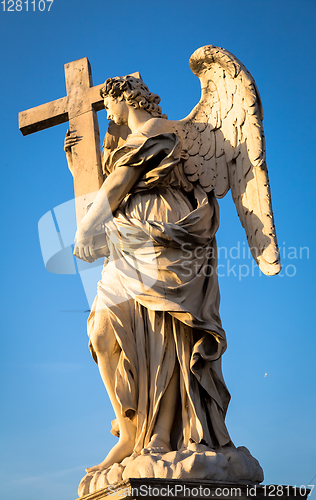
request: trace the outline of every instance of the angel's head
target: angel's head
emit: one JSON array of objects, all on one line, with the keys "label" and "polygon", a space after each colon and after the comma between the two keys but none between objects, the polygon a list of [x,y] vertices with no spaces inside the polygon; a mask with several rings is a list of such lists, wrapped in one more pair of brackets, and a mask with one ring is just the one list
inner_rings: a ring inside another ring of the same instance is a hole
[{"label": "angel's head", "polygon": [[158,95],[151,92],[141,79],[130,75],[122,77],[116,77],[107,79],[100,91],[101,96],[105,101],[105,106],[108,110],[108,118],[113,120],[112,111],[113,115],[117,115],[118,124],[124,123],[124,103],[134,108],[147,111],[152,117],[167,118],[167,116],[163,114],[159,105],[160,99]]}]

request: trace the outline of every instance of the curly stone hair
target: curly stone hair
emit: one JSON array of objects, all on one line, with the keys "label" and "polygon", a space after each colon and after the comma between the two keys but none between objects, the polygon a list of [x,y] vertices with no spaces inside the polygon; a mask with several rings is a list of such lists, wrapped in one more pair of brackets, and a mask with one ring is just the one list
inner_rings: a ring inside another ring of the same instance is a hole
[{"label": "curly stone hair", "polygon": [[122,77],[116,77],[107,79],[100,91],[101,98],[104,98],[108,96],[114,99],[125,100],[127,104],[137,109],[143,109],[150,113],[154,117],[167,118],[167,115],[163,114],[160,105],[159,107],[160,97],[156,94],[150,92],[148,88],[141,79],[136,78],[130,75]]}]

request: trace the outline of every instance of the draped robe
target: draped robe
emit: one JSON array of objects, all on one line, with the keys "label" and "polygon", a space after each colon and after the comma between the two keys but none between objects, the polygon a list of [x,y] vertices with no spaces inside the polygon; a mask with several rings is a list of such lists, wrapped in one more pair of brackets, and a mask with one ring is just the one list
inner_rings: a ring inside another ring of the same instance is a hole
[{"label": "draped robe", "polygon": [[[219,315],[219,296],[215,234],[219,224],[219,209],[214,193],[207,195],[199,185],[194,186],[189,183],[183,171],[183,151],[177,134],[167,133],[151,137],[140,133],[129,135],[126,144],[112,153],[107,162],[108,172],[124,166],[144,166],[145,170],[131,191],[120,204],[111,221],[106,224],[109,257],[106,261],[88,322],[88,335],[93,331],[96,308],[102,308],[106,313],[115,335],[120,354],[115,376],[115,391],[124,417],[134,418],[137,426],[135,451],[139,452],[149,443],[160,408],[161,401],[177,362],[180,371],[179,398],[180,404],[172,426],[171,444],[175,450],[191,442],[202,443],[214,448],[228,444],[230,439],[225,423],[225,417],[230,397],[223,378],[221,367],[221,357],[226,348],[226,339]],[[96,361],[96,357],[90,340],[90,347]]]}]

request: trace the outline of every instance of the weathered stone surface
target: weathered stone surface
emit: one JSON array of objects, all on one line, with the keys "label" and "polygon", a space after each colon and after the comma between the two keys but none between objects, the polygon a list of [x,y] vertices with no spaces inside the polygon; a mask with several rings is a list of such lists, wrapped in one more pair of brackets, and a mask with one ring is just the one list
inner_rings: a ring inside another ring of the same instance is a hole
[{"label": "weathered stone surface", "polygon": [[96,193],[102,185],[103,177],[101,165],[100,138],[96,111],[104,108],[103,101],[100,95],[101,85],[93,87],[90,64],[87,58],[83,58],[64,65],[67,91],[67,96],[37,107],[19,113],[19,125],[21,132],[25,135],[69,121],[70,132],[74,132],[82,139],[72,147],[72,169],[76,202],[77,223],[79,223],[87,212],[87,208],[94,199]]}]

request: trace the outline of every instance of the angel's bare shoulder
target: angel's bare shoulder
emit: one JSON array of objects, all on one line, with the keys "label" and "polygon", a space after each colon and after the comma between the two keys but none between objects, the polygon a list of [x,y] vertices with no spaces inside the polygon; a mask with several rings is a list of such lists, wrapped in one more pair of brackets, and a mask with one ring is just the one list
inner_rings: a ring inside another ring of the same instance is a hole
[{"label": "angel's bare shoulder", "polygon": [[171,121],[165,118],[150,118],[145,124],[142,129],[142,133],[147,134],[145,135],[153,136],[165,133],[171,133],[175,131],[174,122]]}]

